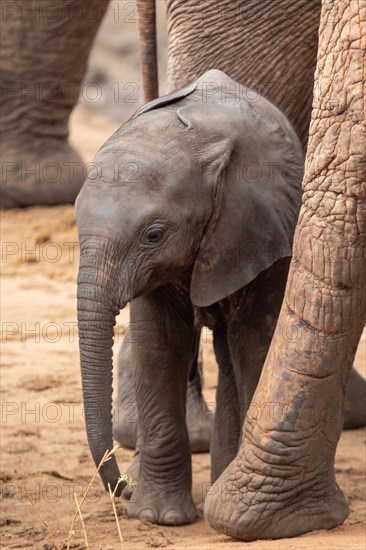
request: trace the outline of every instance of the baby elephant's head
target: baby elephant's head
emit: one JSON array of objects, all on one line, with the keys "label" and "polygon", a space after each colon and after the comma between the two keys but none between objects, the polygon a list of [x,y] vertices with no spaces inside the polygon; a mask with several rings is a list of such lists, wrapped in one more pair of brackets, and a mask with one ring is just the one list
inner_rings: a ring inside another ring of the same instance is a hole
[{"label": "baby elephant's head", "polygon": [[84,266],[84,257],[89,268],[91,257],[96,259],[94,267],[98,270],[101,283],[105,286],[112,286],[111,278],[119,284],[114,299],[119,307],[137,296],[165,283],[192,265],[207,222],[212,213],[213,197],[208,187],[202,182],[203,166],[199,165],[199,152],[190,133],[173,111],[162,109],[148,113],[129,122],[113,135],[97,154],[92,170],[77,200],[77,219],[81,249],[81,266]]}]

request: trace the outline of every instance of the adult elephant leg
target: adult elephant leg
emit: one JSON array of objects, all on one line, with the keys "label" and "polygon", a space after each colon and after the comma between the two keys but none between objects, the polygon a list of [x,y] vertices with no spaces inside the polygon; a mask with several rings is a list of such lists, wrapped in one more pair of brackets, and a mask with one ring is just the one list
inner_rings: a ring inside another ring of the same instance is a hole
[{"label": "adult elephant leg", "polygon": [[132,357],[135,373],[136,398],[138,406],[141,443],[139,483],[128,506],[128,515],[156,523],[171,525],[177,525],[194,521],[196,513],[191,494],[191,464],[188,434],[185,421],[185,409],[188,368],[196,349],[195,332],[193,325],[193,314],[188,295],[184,297],[169,285],[146,296],[139,297],[131,303],[131,320],[135,333],[132,342]]},{"label": "adult elephant leg", "polygon": [[349,513],[348,503],[335,479],[334,466],[335,453],[343,424],[343,407],[350,371],[366,318],[366,295],[364,283],[366,276],[366,195],[360,163],[364,157],[365,127],[363,104],[365,93],[362,72],[364,52],[361,46],[362,31],[366,22],[360,3],[348,0],[340,5],[323,1],[316,78],[320,94],[314,96],[312,120],[305,172],[303,203],[295,235],[293,254],[285,296],[275,333],[253,401],[257,404],[258,415],[248,414],[244,425],[243,440],[238,455],[218,480],[205,504],[205,515],[211,525],[219,531],[243,539],[289,537],[316,529],[332,528],[342,523]]},{"label": "adult elephant leg", "polygon": [[216,358],[219,368],[218,384],[217,388],[216,397],[215,425],[210,448],[211,458],[211,482],[213,483],[221,474],[237,454],[240,435],[241,431],[240,410],[233,366],[230,354],[227,338],[227,331],[226,327],[214,328],[214,347]]},{"label": "adult elephant leg", "polygon": [[[131,341],[133,337],[133,331],[129,325],[118,356],[118,395],[117,412],[114,416],[114,425],[113,430],[115,439],[119,442],[122,447],[135,449],[138,433],[138,416],[134,385],[134,374],[132,365],[131,346]],[[199,333],[196,334],[197,346],[188,371],[186,417],[191,452],[208,452],[213,430],[213,415],[209,410],[202,394],[202,368],[199,356]]]},{"label": "adult elephant leg", "polygon": [[82,159],[68,143],[68,122],[70,113],[78,98],[91,44],[108,4],[108,0],[99,0],[89,3],[79,0],[73,1],[55,0],[50,4],[41,0],[32,0],[25,2],[15,0],[3,6],[1,25],[2,68],[1,131],[1,161],[2,165],[1,202],[3,208],[22,207],[37,204],[49,205],[74,201],[85,178]]}]

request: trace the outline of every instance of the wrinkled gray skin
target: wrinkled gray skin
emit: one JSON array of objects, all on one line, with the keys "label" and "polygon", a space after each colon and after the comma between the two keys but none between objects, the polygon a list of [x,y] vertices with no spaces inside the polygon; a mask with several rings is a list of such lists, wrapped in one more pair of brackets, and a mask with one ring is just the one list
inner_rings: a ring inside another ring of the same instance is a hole
[{"label": "wrinkled gray skin", "polygon": [[[138,437],[138,411],[135,397],[133,369],[131,350],[131,341],[134,334],[129,325],[118,356],[118,397],[113,422],[113,437],[125,448],[135,449]],[[209,408],[203,399],[202,392],[202,359],[199,354],[199,334],[197,331],[197,350],[188,371],[187,392],[186,417],[191,452],[207,452],[212,435],[214,422],[214,407]],[[136,453],[139,453],[138,447]]]},{"label": "wrinkled gray skin", "polygon": [[[213,329],[215,351],[219,367],[215,429],[212,444],[212,480],[216,478],[236,455],[241,425],[257,383],[278,315],[285,284],[294,229],[300,204],[303,160],[300,142],[287,120],[273,105],[218,71],[209,71],[187,88],[145,106],[106,142],[95,159],[101,168],[87,180],[77,199],[77,219],[81,250],[78,284],[78,314],[82,379],[88,440],[94,460],[98,463],[106,450],[112,446],[111,398],[112,392],[112,340],[115,315],[131,301],[131,324],[134,328],[130,344],[141,435],[139,482],[128,508],[129,516],[163,524],[179,524],[194,521],[196,513],[191,494],[191,468],[189,442],[185,421],[186,383],[188,370],[197,349],[197,332],[204,324]],[[116,486],[119,473],[114,457],[100,471],[105,486]],[[207,94],[207,86],[215,83],[228,93]]]},{"label": "wrinkled gray skin", "polygon": [[3,87],[1,97],[1,179],[0,200],[1,208],[24,207],[34,205],[51,205],[74,202],[85,178],[83,160],[68,142],[68,127],[70,114],[77,101],[85,72],[90,49],[100,22],[108,5],[108,0],[93,0],[93,8],[82,0],[67,2],[63,0],[54,0],[49,5],[37,0],[15,0],[4,5],[1,20],[1,64]]}]

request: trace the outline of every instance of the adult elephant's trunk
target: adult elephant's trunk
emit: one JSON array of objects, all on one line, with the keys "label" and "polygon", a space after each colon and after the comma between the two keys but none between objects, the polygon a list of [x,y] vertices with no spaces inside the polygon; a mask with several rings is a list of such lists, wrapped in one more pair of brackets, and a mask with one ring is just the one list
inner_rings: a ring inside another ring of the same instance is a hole
[{"label": "adult elephant's trunk", "polygon": [[[99,464],[106,450],[111,450],[113,446],[112,429],[112,358],[113,330],[116,314],[120,311],[116,301],[116,285],[109,276],[105,281],[105,270],[95,266],[83,265],[81,260],[78,278],[77,304],[81,369],[85,416],[87,435],[90,448],[95,464]],[[120,474],[115,457],[113,455],[101,468],[100,473],[104,486],[108,491],[108,483],[114,490]],[[122,483],[116,493],[118,495],[123,488]]]}]

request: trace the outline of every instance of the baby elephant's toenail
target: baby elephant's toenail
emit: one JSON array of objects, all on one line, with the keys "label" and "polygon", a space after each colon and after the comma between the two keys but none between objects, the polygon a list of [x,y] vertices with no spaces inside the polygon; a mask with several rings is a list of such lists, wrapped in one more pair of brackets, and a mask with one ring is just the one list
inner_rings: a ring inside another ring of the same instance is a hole
[{"label": "baby elephant's toenail", "polygon": [[152,523],[157,523],[157,518],[158,520],[157,514],[154,510],[150,509],[145,509],[141,510],[138,516],[139,519],[145,521]]},{"label": "baby elephant's toenail", "polygon": [[176,510],[171,510],[167,512],[166,512],[162,518],[162,523],[166,525],[180,525],[187,522],[186,521],[186,520],[183,513]]}]

